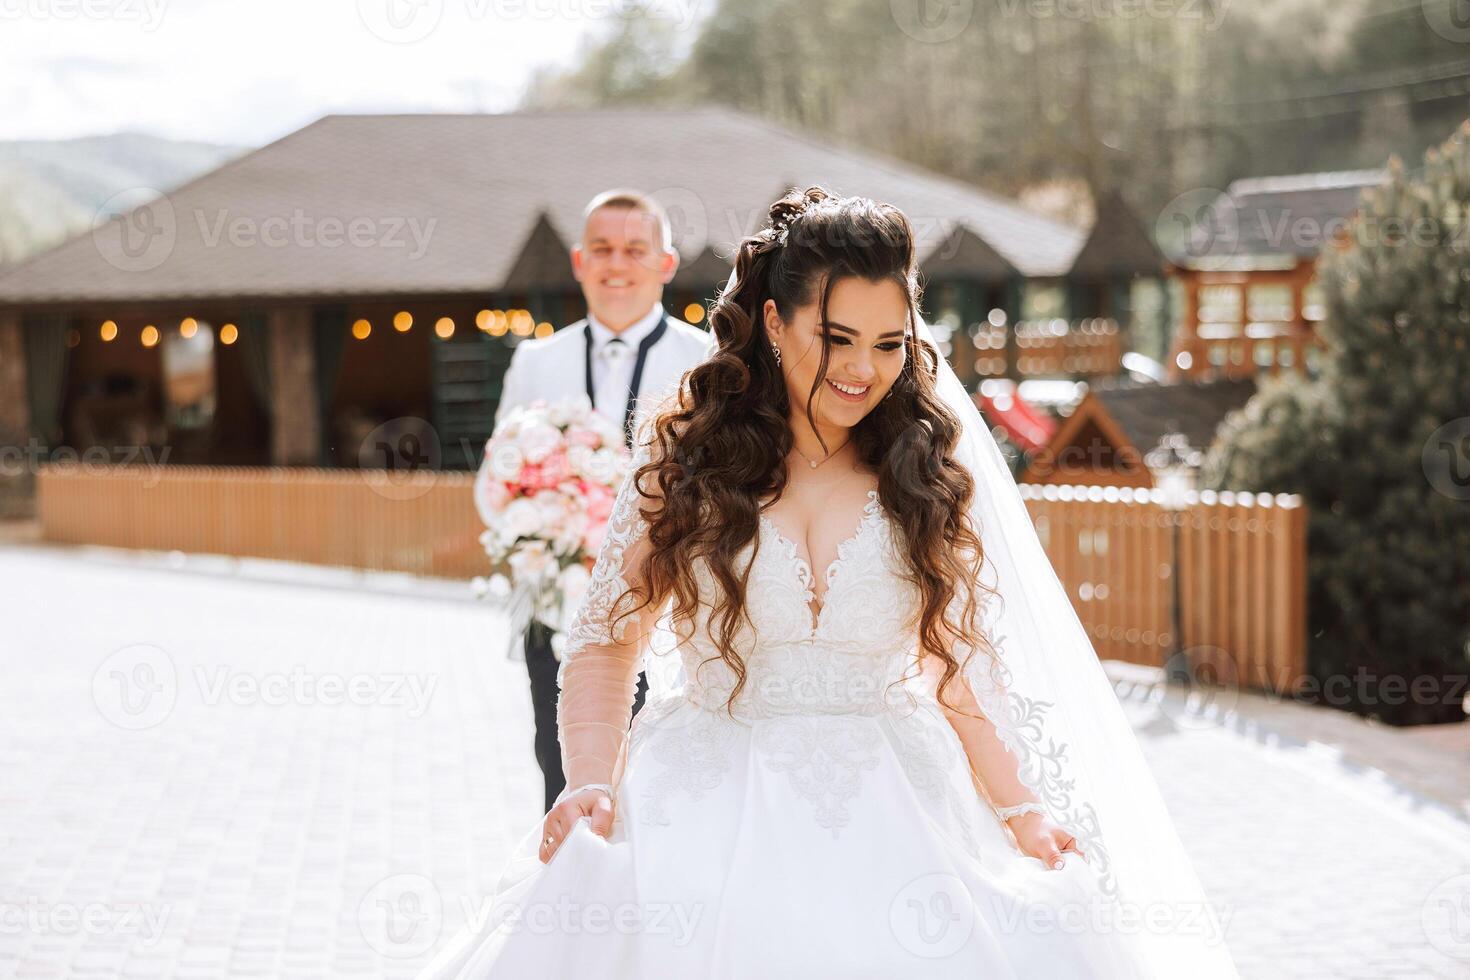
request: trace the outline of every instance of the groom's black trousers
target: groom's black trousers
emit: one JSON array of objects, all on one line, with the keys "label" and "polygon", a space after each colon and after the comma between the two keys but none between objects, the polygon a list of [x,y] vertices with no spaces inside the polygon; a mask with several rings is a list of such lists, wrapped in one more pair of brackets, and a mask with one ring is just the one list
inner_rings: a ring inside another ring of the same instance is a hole
[{"label": "groom's black trousers", "polygon": [[[545,812],[550,810],[566,783],[561,763],[557,718],[557,701],[559,690],[557,683],[558,662],[553,653],[550,641],[551,629],[533,620],[524,637],[525,659],[529,676],[535,723],[534,749],[537,760],[543,773],[545,792]],[[635,716],[644,703],[647,684],[645,673],[640,672],[632,712]]]}]

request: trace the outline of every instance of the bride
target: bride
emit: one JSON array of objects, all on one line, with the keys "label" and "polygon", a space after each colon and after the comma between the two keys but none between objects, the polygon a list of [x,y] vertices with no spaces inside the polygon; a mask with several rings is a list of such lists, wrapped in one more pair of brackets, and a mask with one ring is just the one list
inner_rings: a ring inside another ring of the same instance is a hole
[{"label": "bride", "polygon": [[[734,272],[710,314],[717,348],[643,424],[591,580],[561,655],[559,725],[568,788],[506,866],[488,917],[440,952],[423,978],[844,978],[1235,977],[1223,939],[1107,679],[1045,555],[990,433],[920,317],[912,226],[897,208],[812,188],[773,203],[768,228],[741,243]],[[640,665],[649,677],[647,704],[628,724]]]}]

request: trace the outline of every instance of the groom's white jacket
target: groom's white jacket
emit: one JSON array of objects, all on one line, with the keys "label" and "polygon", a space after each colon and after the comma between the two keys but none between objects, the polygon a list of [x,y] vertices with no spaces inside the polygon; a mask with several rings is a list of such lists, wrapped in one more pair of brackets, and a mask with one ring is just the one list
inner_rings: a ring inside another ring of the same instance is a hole
[{"label": "groom's white jacket", "polygon": [[[542,398],[550,402],[585,395],[585,318],[543,338],[523,340],[515,348],[503,381],[503,391],[496,414],[497,422],[512,409]],[[714,335],[669,314],[667,331],[648,350],[635,409],[635,423],[642,418],[642,413],[673,389],[686,370],[705,359],[714,346]],[[602,408],[615,424],[622,424],[623,407],[620,403],[613,414]]]}]

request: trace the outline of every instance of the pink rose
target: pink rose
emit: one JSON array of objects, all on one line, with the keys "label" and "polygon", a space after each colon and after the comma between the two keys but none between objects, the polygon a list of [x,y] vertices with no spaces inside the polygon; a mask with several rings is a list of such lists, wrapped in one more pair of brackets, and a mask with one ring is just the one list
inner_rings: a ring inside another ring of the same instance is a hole
[{"label": "pink rose", "polygon": [[605,524],[610,516],[614,499],[614,493],[605,486],[598,484],[588,484],[584,482],[583,499],[587,514],[590,520],[596,523]]}]

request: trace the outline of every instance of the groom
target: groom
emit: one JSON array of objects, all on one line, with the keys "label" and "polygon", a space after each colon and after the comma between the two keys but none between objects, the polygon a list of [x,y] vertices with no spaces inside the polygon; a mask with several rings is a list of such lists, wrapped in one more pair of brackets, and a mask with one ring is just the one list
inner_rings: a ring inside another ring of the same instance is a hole
[{"label": "groom", "polygon": [[[704,359],[713,337],[708,332],[668,315],[662,305],[663,289],[677,271],[679,256],[672,246],[669,220],[662,206],[648,196],[632,190],[611,190],[598,195],[586,206],[581,240],[570,250],[572,268],[586,301],[588,316],[544,338],[525,340],[516,346],[505,375],[496,421],[511,409],[539,398],[554,402],[586,393],[596,410],[623,425],[624,442],[630,441],[638,404],[649,404],[677,384],[685,371]],[[544,775],[545,808],[549,811],[565,784],[560,755],[556,714],[558,662],[552,652],[549,629],[534,620],[525,634],[524,647],[535,718],[535,754]],[[648,682],[640,671],[633,713],[641,708]]]}]

